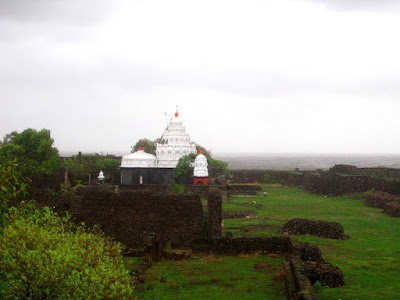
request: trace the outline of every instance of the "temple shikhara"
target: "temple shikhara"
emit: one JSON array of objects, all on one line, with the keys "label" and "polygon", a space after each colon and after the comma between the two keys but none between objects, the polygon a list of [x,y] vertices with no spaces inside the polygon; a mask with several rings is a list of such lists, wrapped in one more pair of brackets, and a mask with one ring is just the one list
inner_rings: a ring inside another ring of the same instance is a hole
[{"label": "temple shikhara", "polygon": [[191,153],[197,153],[195,143],[192,142],[189,135],[186,131],[183,125],[183,121],[179,118],[179,114],[177,111],[175,114],[175,118],[172,118],[169,124],[162,135],[159,143],[157,143],[156,156],[158,166],[163,167],[175,168],[180,158]]},{"label": "temple shikhara", "polygon": [[[191,153],[197,154],[196,145],[190,138],[177,111],[174,116],[170,121],[164,132],[156,145],[156,156],[146,152],[140,148],[136,152],[123,156],[120,168],[121,172],[121,185],[144,184],[162,184],[174,182],[173,171],[177,165],[180,158]],[[194,178],[194,184],[207,185],[208,183],[207,158],[202,154],[199,154],[194,163],[195,170]]]}]

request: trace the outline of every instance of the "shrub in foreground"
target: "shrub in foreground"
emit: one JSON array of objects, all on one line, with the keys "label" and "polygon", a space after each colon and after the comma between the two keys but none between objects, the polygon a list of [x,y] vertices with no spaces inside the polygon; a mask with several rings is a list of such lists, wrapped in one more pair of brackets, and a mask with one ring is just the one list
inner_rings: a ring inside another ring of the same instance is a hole
[{"label": "shrub in foreground", "polygon": [[89,231],[82,226],[78,227],[72,225],[68,216],[60,218],[47,207],[35,208],[29,204],[21,208],[11,208],[8,217],[8,221],[4,225],[0,239],[0,280],[3,284],[0,293],[0,298],[9,299],[119,299],[132,298],[131,278],[123,266],[120,245],[108,239],[95,229]]}]

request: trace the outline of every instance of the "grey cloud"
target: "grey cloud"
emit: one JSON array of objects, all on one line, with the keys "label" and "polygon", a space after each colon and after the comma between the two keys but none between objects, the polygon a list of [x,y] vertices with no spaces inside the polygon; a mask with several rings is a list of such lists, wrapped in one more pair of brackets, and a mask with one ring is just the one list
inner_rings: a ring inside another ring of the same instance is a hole
[{"label": "grey cloud", "polygon": [[398,0],[306,0],[315,3],[325,4],[327,8],[340,11],[368,11],[391,12],[400,12],[400,4]]},{"label": "grey cloud", "polygon": [[2,19],[15,20],[23,22],[37,22],[41,23],[45,22],[64,23],[79,26],[85,26],[102,22],[109,16],[112,11],[114,1],[102,0],[84,0],[86,1],[76,0],[61,1],[51,0],[2,0],[0,3],[0,18]]},{"label": "grey cloud", "polygon": [[0,87],[9,90],[17,90],[23,86],[25,90],[36,91],[46,90],[55,92],[74,89],[78,95],[80,91],[94,90],[100,86],[109,85],[119,89],[130,91],[148,91],[155,87],[168,87],[204,89],[253,97],[266,98],[288,94],[303,93],[333,93],[338,94],[342,93],[364,95],[376,94],[385,96],[400,97],[400,87],[394,78],[400,78],[400,74],[391,78],[374,78],[367,80],[360,79],[349,82],[336,78],[323,77],[316,74],[304,76],[300,73],[286,73],[269,70],[254,70],[234,69],[218,73],[204,73],[196,69],[174,68],[166,68],[130,63],[114,59],[105,59],[99,65],[88,67],[80,65],[62,64],[54,65],[46,63],[45,58],[33,60],[26,59],[21,61],[19,67],[15,68],[13,64],[3,64],[4,68],[0,73]]},{"label": "grey cloud", "polygon": [[156,86],[173,86],[183,88],[199,88],[239,94],[254,97],[269,97],[292,93],[316,93],[351,93],[363,95],[376,94],[382,94],[400,97],[400,88],[396,79],[400,77],[392,75],[388,77],[365,79],[355,79],[351,82],[327,75],[311,74],[304,76],[301,72],[289,73],[273,70],[235,69],[207,73],[195,69],[175,68],[164,68],[128,63],[116,60],[105,60],[98,68],[91,70],[88,76],[100,76],[100,80],[112,83],[126,89],[135,89],[146,90]]}]

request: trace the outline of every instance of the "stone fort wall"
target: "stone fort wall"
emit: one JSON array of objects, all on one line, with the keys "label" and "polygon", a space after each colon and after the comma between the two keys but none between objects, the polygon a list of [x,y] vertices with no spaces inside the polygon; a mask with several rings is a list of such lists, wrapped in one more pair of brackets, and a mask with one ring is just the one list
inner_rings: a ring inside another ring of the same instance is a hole
[{"label": "stone fort wall", "polygon": [[84,193],[77,201],[81,201],[81,209],[75,209],[74,213],[84,222],[90,224],[99,224],[102,230],[108,235],[121,242],[128,247],[141,247],[146,246],[149,236],[155,236],[165,243],[169,241],[175,245],[180,245],[188,243],[194,238],[203,236],[203,210],[199,195],[189,194],[185,194],[181,195],[154,193],[147,191],[123,192],[118,193],[89,191]]},{"label": "stone fort wall", "polygon": [[[62,214],[67,211],[73,215],[77,222],[84,222],[89,225],[99,225],[104,233],[127,246],[133,248],[142,248],[147,246],[150,238],[156,238],[162,245],[170,241],[174,248],[190,244],[193,240],[206,237],[217,237],[221,235],[222,210],[222,197],[220,189],[203,187],[197,189],[193,187],[189,188],[192,192],[181,194],[171,193],[167,186],[140,186],[121,187],[106,185],[88,186],[66,194],[60,193],[60,182],[63,178],[57,174],[42,174],[42,177],[38,175],[32,187],[32,192],[29,198],[36,200],[38,204],[53,207],[55,211]],[[207,199],[207,209],[203,209],[201,198]]]},{"label": "stone fort wall", "polygon": [[400,194],[400,179],[396,178],[383,178],[375,177],[375,175],[365,176],[346,174],[340,174],[333,172],[298,172],[276,171],[250,170],[235,170],[230,172],[230,178],[231,182],[250,183],[258,182],[260,183],[264,182],[266,174],[272,180],[284,182],[286,184],[294,186],[303,186],[308,190],[317,193],[324,194],[339,195],[363,192],[373,189],[393,194]]}]

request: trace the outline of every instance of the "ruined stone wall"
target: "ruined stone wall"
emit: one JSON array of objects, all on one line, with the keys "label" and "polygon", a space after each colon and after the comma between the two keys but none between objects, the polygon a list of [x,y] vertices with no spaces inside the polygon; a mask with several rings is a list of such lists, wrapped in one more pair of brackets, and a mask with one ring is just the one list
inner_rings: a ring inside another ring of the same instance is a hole
[{"label": "ruined stone wall", "polygon": [[180,245],[190,243],[193,239],[198,238],[203,236],[203,214],[201,202],[199,196],[191,194],[160,194],[147,191],[125,192],[116,193],[108,192],[98,192],[92,191],[83,193],[82,198],[82,207],[79,215],[79,219],[89,224],[99,224],[102,230],[108,235],[114,238],[129,247],[142,247],[147,245],[149,236],[155,236],[163,243],[171,241],[173,245]]},{"label": "ruined stone wall", "polygon": [[[188,192],[181,194],[171,193],[168,185],[132,186],[128,187],[107,185],[86,186],[64,194],[59,191],[59,178],[54,176],[53,181],[42,175],[43,182],[37,181],[42,187],[36,185],[34,196],[38,204],[52,207],[58,213],[63,214],[67,211],[73,215],[77,222],[84,222],[90,225],[98,224],[105,233],[131,248],[147,246],[149,237],[155,237],[161,244],[171,241],[174,246],[185,244],[190,244],[192,240],[207,236],[216,237],[221,236],[222,210],[222,196],[224,188],[219,189],[215,187],[189,187],[194,193]],[[202,206],[201,199],[205,197],[208,201],[207,216]],[[58,186],[58,191],[49,190],[47,186]]]},{"label": "ruined stone wall", "polygon": [[221,193],[218,189],[214,188],[210,188],[208,191],[207,200],[208,205],[207,210],[208,218],[207,216],[208,223],[209,233],[211,237],[220,237],[222,232],[222,226],[221,228],[222,218],[222,197]]},{"label": "ruined stone wall", "polygon": [[242,194],[249,195],[257,195],[258,192],[262,190],[262,186],[257,184],[230,184],[226,186],[227,190],[231,196],[232,195]]},{"label": "ruined stone wall", "polygon": [[331,172],[316,173],[306,172],[299,173],[280,171],[236,170],[238,171],[231,171],[231,182],[241,182],[245,183],[252,182],[261,182],[266,174],[268,174],[270,179],[285,182],[285,184],[293,186],[302,186],[308,190],[317,193],[328,195],[339,195],[363,192],[365,192],[374,188],[379,191],[382,191],[394,194],[400,194],[400,180],[379,178],[368,176],[348,176]]},{"label": "ruined stone wall", "polygon": [[233,183],[257,183],[255,182],[263,183],[264,181],[264,176],[269,173],[269,171],[259,170],[231,170],[230,169],[228,179]]},{"label": "ruined stone wall", "polygon": [[393,217],[400,217],[400,195],[393,195],[388,193],[382,192],[376,192],[367,196],[365,203],[366,206],[369,206],[377,208],[382,208],[384,212],[385,213]]},{"label": "ruined stone wall", "polygon": [[336,222],[330,222],[319,220],[311,220],[299,218],[295,218],[290,220],[285,223],[281,231],[285,234],[294,235],[312,235],[325,238],[338,239],[345,239],[344,228],[340,223]]},{"label": "ruined stone wall", "polygon": [[367,168],[359,168],[355,166],[351,165],[346,165],[342,164],[340,165],[336,165],[329,170],[329,172],[337,173],[341,173],[353,175],[366,176],[374,176],[392,178],[400,178],[400,169],[392,168],[381,167]]}]

